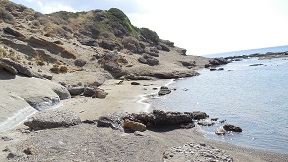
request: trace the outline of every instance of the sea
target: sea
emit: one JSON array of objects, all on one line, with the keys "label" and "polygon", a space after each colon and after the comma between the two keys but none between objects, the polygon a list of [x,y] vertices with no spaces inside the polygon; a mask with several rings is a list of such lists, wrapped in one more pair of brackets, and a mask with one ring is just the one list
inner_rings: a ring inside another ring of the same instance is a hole
[{"label": "sea", "polygon": [[[226,65],[220,66],[225,69],[221,71],[211,71],[208,69],[203,69],[199,71],[200,75],[195,77],[180,79],[173,82],[169,86],[177,89],[166,96],[151,98],[149,101],[154,107],[168,111],[201,111],[205,112],[212,118],[219,118],[219,120],[226,120],[225,123],[232,124],[240,127],[244,130],[240,133],[231,133],[224,135],[216,135],[215,130],[224,125],[218,122],[213,126],[202,126],[201,128],[207,138],[218,140],[241,146],[262,150],[266,150],[284,154],[288,154],[288,58],[279,58],[260,60],[257,58],[251,58],[240,61],[235,61]],[[288,51],[288,46],[275,47],[249,50],[232,52],[210,55],[205,57],[223,57],[239,55],[245,55],[257,53],[278,52],[284,52]],[[249,66],[254,64],[264,64],[259,66]]]}]

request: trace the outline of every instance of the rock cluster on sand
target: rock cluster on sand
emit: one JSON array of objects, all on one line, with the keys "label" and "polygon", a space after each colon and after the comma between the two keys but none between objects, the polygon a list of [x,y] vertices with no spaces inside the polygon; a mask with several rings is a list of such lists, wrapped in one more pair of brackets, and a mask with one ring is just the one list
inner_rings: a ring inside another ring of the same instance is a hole
[{"label": "rock cluster on sand", "polygon": [[208,118],[208,116],[206,113],[202,112],[167,112],[160,110],[153,110],[153,112],[149,113],[141,112],[143,113],[134,113],[130,114],[126,113],[120,114],[110,114],[105,116],[101,116],[98,120],[98,126],[103,127],[110,127],[114,129],[123,129],[124,125],[124,121],[127,120],[141,123],[147,126],[148,127],[163,126],[168,125],[178,125],[190,123],[194,124],[193,119],[198,119],[196,120]]},{"label": "rock cluster on sand", "polygon": [[223,150],[214,148],[205,144],[187,143],[183,146],[173,147],[163,153],[163,161],[166,162],[173,162],[178,161],[176,162],[193,161],[207,161],[214,162],[219,161],[232,162],[233,158],[225,152]]}]

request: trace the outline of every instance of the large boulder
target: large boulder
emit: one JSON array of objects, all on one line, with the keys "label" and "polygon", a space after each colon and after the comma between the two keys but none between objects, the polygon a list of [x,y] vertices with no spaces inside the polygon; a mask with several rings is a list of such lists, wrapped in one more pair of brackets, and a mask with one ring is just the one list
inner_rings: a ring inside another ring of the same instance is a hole
[{"label": "large boulder", "polygon": [[70,94],[74,96],[82,94],[84,91],[84,87],[82,86],[76,86],[72,87],[69,87],[68,90],[70,93]]},{"label": "large boulder", "polygon": [[112,41],[104,40],[102,40],[99,44],[99,46],[105,49],[111,50],[111,51],[115,50],[119,50],[122,49],[121,45]]},{"label": "large boulder", "polygon": [[227,131],[240,132],[242,132],[242,129],[239,127],[229,124],[226,124],[222,127]]},{"label": "large boulder", "polygon": [[168,52],[170,51],[169,47],[165,44],[163,43],[159,43],[157,47],[160,51],[161,50]]},{"label": "large boulder", "polygon": [[202,119],[206,119],[208,117],[210,116],[205,113],[206,112],[195,111],[191,114],[193,115],[193,119],[198,120]]},{"label": "large boulder", "polygon": [[95,93],[95,88],[91,87],[86,87],[84,90],[83,95],[86,97],[92,97]]},{"label": "large boulder", "polygon": [[67,127],[80,124],[81,123],[81,119],[76,115],[76,113],[70,110],[60,110],[62,111],[56,110],[58,111],[46,111],[38,113],[34,116],[29,118],[28,120],[24,122],[24,125],[28,126],[31,129],[45,129],[61,127]]},{"label": "large boulder", "polygon": [[2,58],[0,61],[1,61],[6,64],[11,66],[17,70],[18,72],[19,73],[29,77],[33,77],[38,76],[27,66],[23,65],[8,58]]}]

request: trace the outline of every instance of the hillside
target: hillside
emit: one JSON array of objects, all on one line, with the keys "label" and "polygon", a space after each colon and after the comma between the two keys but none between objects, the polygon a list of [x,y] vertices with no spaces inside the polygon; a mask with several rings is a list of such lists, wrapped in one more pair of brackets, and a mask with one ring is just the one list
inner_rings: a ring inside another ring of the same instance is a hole
[{"label": "hillside", "polygon": [[[89,81],[86,76],[83,83],[88,85],[98,81],[100,85],[107,78],[121,78],[135,79],[142,78],[146,79],[157,78],[176,78],[197,75],[194,70],[207,64],[209,60],[202,57],[192,56],[186,56],[186,49],[175,47],[173,42],[160,39],[156,32],[147,28],[138,28],[132,25],[128,17],[120,9],[112,8],[107,11],[99,10],[94,10],[86,12],[79,12],[75,13],[62,11],[46,15],[42,14],[24,6],[13,3],[6,0],[2,0],[0,10],[1,22],[0,39],[1,45],[0,58],[6,57],[25,65],[42,74],[53,75],[52,80],[58,81],[66,73],[75,75],[81,73],[81,75],[92,75],[93,81]],[[67,81],[73,83],[73,80]]]}]

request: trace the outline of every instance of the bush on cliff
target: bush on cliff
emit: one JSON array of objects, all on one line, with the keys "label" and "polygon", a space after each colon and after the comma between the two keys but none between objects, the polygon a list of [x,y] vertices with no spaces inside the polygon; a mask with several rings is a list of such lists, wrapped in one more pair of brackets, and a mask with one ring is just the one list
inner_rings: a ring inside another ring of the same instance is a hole
[{"label": "bush on cliff", "polygon": [[143,36],[147,39],[150,40],[155,43],[159,42],[160,39],[159,38],[158,34],[154,31],[151,30],[147,28],[140,28],[140,32],[142,35]]},{"label": "bush on cliff", "polygon": [[15,19],[12,14],[9,13],[9,12],[2,8],[0,8],[0,20],[1,20],[7,23],[11,24],[15,24],[16,20],[15,22]]}]

